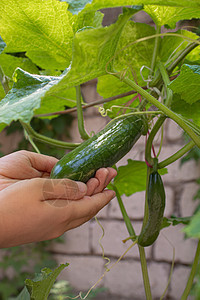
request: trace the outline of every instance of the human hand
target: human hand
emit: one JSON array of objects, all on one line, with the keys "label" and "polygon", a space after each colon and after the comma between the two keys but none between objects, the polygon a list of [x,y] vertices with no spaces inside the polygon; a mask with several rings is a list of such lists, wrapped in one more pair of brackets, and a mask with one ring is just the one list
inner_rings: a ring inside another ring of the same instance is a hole
[{"label": "human hand", "polygon": [[9,247],[31,242],[40,241],[54,238],[60,236],[66,231],[81,225],[90,219],[112,199],[115,195],[113,191],[104,190],[107,185],[116,175],[116,171],[111,168],[102,168],[97,171],[95,177],[90,179],[86,184],[65,179],[48,179],[52,167],[58,161],[54,158],[25,151],[20,151],[0,159],[0,181],[3,187],[0,193],[0,226],[5,229],[0,232],[0,247]]}]

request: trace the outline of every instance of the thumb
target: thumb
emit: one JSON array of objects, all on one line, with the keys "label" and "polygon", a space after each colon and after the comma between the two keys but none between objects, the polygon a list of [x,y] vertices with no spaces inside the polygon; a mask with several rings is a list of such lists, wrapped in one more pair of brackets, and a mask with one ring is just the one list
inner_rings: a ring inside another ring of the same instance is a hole
[{"label": "thumb", "polygon": [[87,191],[87,187],[84,183],[67,179],[48,179],[42,178],[44,179],[33,179],[31,180],[36,181],[36,185],[41,189],[42,195],[41,200],[51,200],[55,199],[72,200],[77,200],[82,198],[86,195]]}]

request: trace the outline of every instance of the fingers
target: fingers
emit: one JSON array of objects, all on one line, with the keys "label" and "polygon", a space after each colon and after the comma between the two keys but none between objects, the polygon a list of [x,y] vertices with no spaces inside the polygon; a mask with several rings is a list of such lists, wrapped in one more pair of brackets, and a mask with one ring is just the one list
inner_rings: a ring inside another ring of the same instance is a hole
[{"label": "fingers", "polygon": [[117,171],[115,169],[111,168],[102,168],[96,171],[95,178],[91,178],[87,183],[88,190],[87,195],[91,195],[99,193],[103,191],[114,177],[117,175]]},{"label": "fingers", "polygon": [[23,150],[21,151],[15,152],[0,158],[0,178],[21,179],[28,179],[40,177],[49,177],[49,175],[53,167],[58,160],[57,159],[53,157]]},{"label": "fingers", "polygon": [[75,201],[71,202],[71,206],[73,207],[72,212],[72,217],[71,215],[72,220],[83,219],[84,217],[86,221],[90,219],[94,216],[105,206],[115,197],[115,192],[111,190],[105,190],[102,192],[94,195],[90,197],[86,196],[82,199],[76,202]]},{"label": "fingers", "polygon": [[99,180],[96,178],[92,178],[88,180],[87,185],[87,195],[89,196],[93,195],[95,190],[98,188],[99,184]]},{"label": "fingers", "polygon": [[83,198],[87,192],[87,187],[84,183],[80,182],[73,181],[68,179],[45,179],[39,178],[37,179],[33,179],[29,180],[30,184],[32,185],[33,193],[35,193],[35,197],[40,199],[44,201],[47,200],[53,200],[57,199],[66,200],[77,200]]},{"label": "fingers", "polygon": [[27,157],[29,160],[32,167],[33,168],[44,173],[50,173],[53,167],[56,163],[59,160],[54,157],[40,154],[32,152],[26,151],[22,151],[23,153],[23,155],[27,156]]}]

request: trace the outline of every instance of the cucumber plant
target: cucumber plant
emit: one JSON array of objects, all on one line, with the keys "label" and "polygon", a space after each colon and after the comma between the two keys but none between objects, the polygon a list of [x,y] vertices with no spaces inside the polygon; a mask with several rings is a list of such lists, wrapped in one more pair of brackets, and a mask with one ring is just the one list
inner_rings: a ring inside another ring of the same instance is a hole
[{"label": "cucumber plant", "polygon": [[[200,62],[199,58],[200,40],[197,28],[176,29],[180,20],[200,19],[200,2],[195,0],[165,0],[134,0],[123,0],[107,1],[95,0],[53,1],[23,0],[19,3],[14,0],[2,0],[0,8],[1,17],[0,22],[0,130],[18,120],[35,151],[39,152],[38,141],[56,147],[72,151],[62,158],[52,171],[52,178],[66,177],[86,181],[102,166],[112,166],[129,151],[142,134],[146,134],[145,157],[141,165],[145,167],[147,178],[144,218],[142,232],[137,236],[123,203],[121,196],[126,193],[124,186],[120,182],[120,169],[111,186],[116,192],[117,199],[130,237],[139,248],[146,299],[152,299],[144,247],[153,244],[162,228],[169,225],[171,220],[163,217],[165,202],[164,188],[161,177],[164,168],[181,158],[194,147],[200,148],[200,117],[198,112],[200,107]],[[31,125],[33,118],[55,118],[60,115],[67,115],[73,111],[77,111],[79,132],[84,142],[80,143],[66,142],[42,135],[34,130]],[[161,135],[159,152],[155,153],[153,145],[158,132],[162,129],[167,119],[175,121],[188,137],[189,141],[174,154],[160,162],[159,155],[162,150],[163,133]],[[106,115],[113,119],[101,132],[91,137],[85,130],[82,110],[92,106],[97,107],[103,118]],[[88,104],[81,93],[81,84],[97,78],[97,91],[104,99]],[[102,26],[103,14],[101,9],[121,7],[121,12],[116,22],[108,26]],[[181,299],[186,300],[191,289],[200,253],[200,243],[198,242],[196,253],[189,278]],[[150,16],[155,26],[134,21],[134,15],[143,11]],[[130,185],[129,195],[139,190],[137,186]],[[175,223],[184,223],[185,219],[178,218]],[[174,32],[163,30],[164,27],[174,29]],[[131,163],[123,167],[131,171]],[[195,238],[200,238],[200,229],[196,228],[198,234]],[[29,292],[37,289],[33,284]],[[87,154],[87,162],[82,158]]]}]

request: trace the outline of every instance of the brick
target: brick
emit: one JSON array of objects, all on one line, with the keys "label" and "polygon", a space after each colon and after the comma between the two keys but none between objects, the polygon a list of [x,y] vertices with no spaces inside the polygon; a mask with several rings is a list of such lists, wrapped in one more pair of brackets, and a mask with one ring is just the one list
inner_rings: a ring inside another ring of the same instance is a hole
[{"label": "brick", "polygon": [[171,188],[167,186],[167,187],[165,186],[166,202],[165,210],[164,215],[165,217],[169,217],[173,214],[174,206],[174,194],[172,188]]},{"label": "brick", "polygon": [[[127,212],[130,218],[137,219],[142,219],[144,214],[145,194],[145,192],[138,192],[128,197],[124,195],[122,197],[123,202]],[[109,217],[115,218],[122,219],[122,215],[118,202],[116,198],[114,198],[111,202],[109,208],[109,213],[108,211]]]},{"label": "brick", "polygon": [[[126,227],[123,221],[101,221],[101,225],[103,226],[105,233],[105,234],[101,242],[104,248],[105,254],[107,256],[115,256],[120,257],[128,248],[131,244],[131,241],[127,241],[125,244],[121,241],[129,236]],[[92,243],[93,251],[95,254],[102,255],[102,250],[99,244],[99,240],[102,235],[102,231],[98,224],[94,222],[92,232]],[[139,257],[139,254],[137,245],[135,245],[126,255],[126,257],[130,257],[137,258]],[[141,229],[142,223],[133,223],[133,225],[137,235],[139,234]],[[151,247],[147,247],[149,248],[146,248],[146,257],[149,258],[151,254]]]},{"label": "brick", "polygon": [[7,136],[6,133],[6,131],[5,130],[0,133],[1,147],[1,151],[6,154],[11,153],[18,147],[18,143],[20,142],[23,137],[23,134],[20,132],[16,132]]},{"label": "brick", "polygon": [[[177,182],[194,180],[200,177],[200,165],[193,161],[189,161],[185,163],[181,166],[180,163],[180,159],[173,163],[168,166],[167,165],[168,173],[163,176],[163,181],[169,183],[175,184]],[[161,153],[159,157],[159,161],[161,161],[169,157],[179,150],[182,146],[178,145],[172,145],[174,146],[169,146],[163,147]],[[156,147],[156,151],[157,153],[157,149]]]},{"label": "brick", "polygon": [[[106,218],[108,215],[108,205],[105,206],[105,207],[100,210],[96,216],[99,218]],[[112,202],[114,199],[111,201]]]},{"label": "brick", "polygon": [[[81,256],[59,255],[55,255],[55,258],[58,263],[59,264],[68,262],[69,266],[63,270],[59,276],[60,281],[61,280],[65,280],[69,281],[70,285],[79,291],[86,291],[90,289],[99,279],[102,275],[104,271],[103,272],[103,267],[104,263],[103,259],[99,257],[93,257]],[[100,283],[103,284],[103,281]]]},{"label": "brick", "polygon": [[200,163],[198,163],[192,160],[185,163],[180,167],[180,173],[179,177],[181,181],[186,181],[195,180],[200,177]]},{"label": "brick", "polygon": [[167,124],[167,139],[168,141],[172,141],[178,143],[182,142],[183,144],[183,131],[176,123],[171,120],[167,119],[169,120],[166,120]]},{"label": "brick", "polygon": [[[170,296],[175,298],[176,299],[181,299],[181,296],[185,288],[190,271],[190,268],[185,266],[177,266],[173,271],[170,287],[170,291],[169,294]],[[187,299],[189,300],[190,298],[191,300],[195,298],[191,297]]]},{"label": "brick", "polygon": [[152,294],[153,299],[158,298],[160,298],[164,291],[167,285],[169,276],[170,267],[168,264],[154,263],[155,262],[148,264],[148,270],[150,283]]},{"label": "brick", "polygon": [[106,274],[105,279],[105,286],[111,294],[114,294],[122,297],[128,297],[128,299],[133,299],[142,300],[146,299],[144,289],[140,262],[134,261],[135,260],[128,261],[124,261],[122,260],[116,265]]},{"label": "brick", "polygon": [[90,227],[89,221],[81,226],[69,231],[64,234],[64,243],[57,243],[52,245],[51,248],[54,252],[60,253],[73,254],[81,254],[88,253],[90,252],[89,245],[89,225]]},{"label": "brick", "polygon": [[[144,214],[145,196],[145,191],[141,192],[139,192],[132,195],[128,197],[124,195],[122,197],[123,202],[129,217],[135,220],[139,220],[143,219]],[[166,201],[165,216],[168,217],[172,215],[174,206],[174,199],[173,190],[169,187],[165,187],[166,199]],[[121,211],[119,207],[118,202],[116,198],[114,198],[111,202],[109,206],[108,212],[108,216],[112,218],[122,219],[122,216]]]},{"label": "brick", "polygon": [[157,260],[162,260],[171,262],[172,261],[173,253],[173,246],[175,249],[175,260],[176,262],[185,263],[191,263],[193,260],[195,255],[196,247],[197,243],[196,240],[190,239],[184,239],[184,233],[180,230],[184,227],[179,224],[179,225],[175,226],[171,226],[162,230],[155,244],[154,252],[156,261]]},{"label": "brick", "polygon": [[183,188],[183,192],[181,196],[180,207],[181,216],[189,216],[193,215],[194,211],[196,208],[198,204],[198,201],[194,201],[193,198],[194,197],[196,193],[199,188],[199,185],[195,183],[186,183],[188,184],[184,184]]}]

